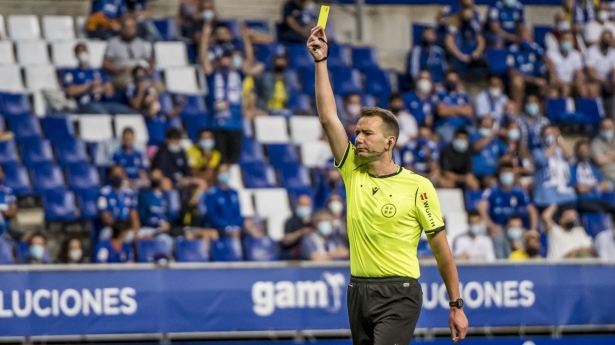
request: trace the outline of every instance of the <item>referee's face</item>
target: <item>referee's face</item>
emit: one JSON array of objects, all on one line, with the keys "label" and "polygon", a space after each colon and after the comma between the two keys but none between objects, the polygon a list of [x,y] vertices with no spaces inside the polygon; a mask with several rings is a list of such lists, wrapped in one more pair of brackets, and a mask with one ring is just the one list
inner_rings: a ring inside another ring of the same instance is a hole
[{"label": "referee's face", "polygon": [[366,116],[360,118],[356,127],[356,135],[355,144],[359,157],[366,158],[377,158],[388,152],[387,143],[387,139],[384,134],[382,119],[376,116]]}]

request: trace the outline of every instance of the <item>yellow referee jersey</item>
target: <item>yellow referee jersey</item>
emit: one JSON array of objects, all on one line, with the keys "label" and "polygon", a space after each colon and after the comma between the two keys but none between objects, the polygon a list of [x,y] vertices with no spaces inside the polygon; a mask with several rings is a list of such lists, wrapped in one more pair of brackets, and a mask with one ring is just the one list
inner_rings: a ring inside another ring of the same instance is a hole
[{"label": "yellow referee jersey", "polygon": [[341,161],[334,163],[340,171],[344,181],[347,195],[347,228],[350,244],[350,265],[351,275],[359,277],[389,277],[393,276],[419,278],[420,272],[417,254],[417,248],[422,231],[429,235],[445,229],[437,195],[432,183],[427,179],[401,167],[396,173],[386,176],[376,177],[367,173],[367,165],[361,162],[361,158],[357,156],[355,146],[349,143]]}]

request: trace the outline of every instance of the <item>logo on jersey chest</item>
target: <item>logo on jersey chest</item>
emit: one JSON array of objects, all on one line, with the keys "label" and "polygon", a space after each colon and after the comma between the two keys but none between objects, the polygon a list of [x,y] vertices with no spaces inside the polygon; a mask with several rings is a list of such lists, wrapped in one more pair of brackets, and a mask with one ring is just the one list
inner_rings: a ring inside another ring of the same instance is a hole
[{"label": "logo on jersey chest", "polygon": [[389,204],[386,204],[382,207],[381,212],[384,217],[389,218],[393,217],[396,213],[396,208],[393,204],[387,203]]}]

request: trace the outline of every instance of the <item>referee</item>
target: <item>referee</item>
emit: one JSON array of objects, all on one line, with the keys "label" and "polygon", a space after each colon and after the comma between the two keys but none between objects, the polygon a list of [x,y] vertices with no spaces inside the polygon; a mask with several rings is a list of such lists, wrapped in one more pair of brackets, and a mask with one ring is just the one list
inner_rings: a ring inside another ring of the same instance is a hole
[{"label": "referee", "polygon": [[317,110],[335,159],[335,165],[340,171],[345,183],[347,194],[347,224],[350,243],[350,261],[351,279],[348,288],[348,310],[353,344],[400,345],[410,343],[419,317],[422,303],[421,287],[417,280],[420,276],[417,249],[422,230],[426,234],[448,292],[450,309],[449,325],[455,344],[466,337],[468,322],[462,309],[457,272],[446,237],[438,198],[432,183],[427,179],[396,165],[392,160],[392,152],[399,134],[399,126],[395,117],[391,112],[380,108],[363,107],[356,128],[355,145],[350,143],[344,127],[338,117],[334,96],[328,76],[327,62],[328,48],[326,35],[320,26],[312,30],[307,46],[315,61]]}]

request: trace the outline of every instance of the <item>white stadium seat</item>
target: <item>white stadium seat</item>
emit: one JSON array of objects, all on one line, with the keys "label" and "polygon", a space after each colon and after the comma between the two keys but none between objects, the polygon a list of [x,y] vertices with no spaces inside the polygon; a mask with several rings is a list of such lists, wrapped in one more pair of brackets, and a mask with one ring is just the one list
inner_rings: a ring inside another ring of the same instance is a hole
[{"label": "white stadium seat", "polygon": [[229,186],[234,189],[239,190],[243,190],[244,188],[242,176],[241,169],[238,164],[234,164],[230,166],[230,170],[229,172],[231,177],[229,182]]},{"label": "white stadium seat", "polygon": [[80,115],[77,117],[79,125],[80,138],[85,141],[92,142],[105,141],[113,138],[112,118],[108,115]]},{"label": "white stadium seat", "polygon": [[268,117],[264,116],[254,118],[254,125],[255,137],[258,142],[265,143],[285,143],[289,141],[287,130],[287,123],[285,117],[271,116]]},{"label": "white stadium seat", "polygon": [[87,37],[85,27],[85,25],[87,21],[87,17],[85,16],[78,16],[74,18],[75,22],[75,26],[76,36],[78,38],[85,38]]},{"label": "white stadium seat", "polygon": [[4,16],[0,14],[0,40],[4,40],[8,38],[8,36],[6,32],[6,28],[5,23]]},{"label": "white stadium seat", "polygon": [[75,34],[74,29],[73,18],[69,16],[42,16],[42,24],[43,34],[46,40],[71,40],[75,39]]},{"label": "white stadium seat", "polygon": [[447,238],[449,239],[449,245],[453,246],[452,245],[455,238],[463,233],[467,232],[467,214],[465,211],[460,213],[443,213],[445,223],[446,231]]},{"label": "white stadium seat", "polygon": [[8,17],[8,27],[9,35],[12,40],[37,40],[41,38],[40,31],[39,23],[38,19],[36,15],[12,15]]},{"label": "white stadium seat", "polygon": [[265,217],[267,222],[267,235],[275,241],[282,241],[284,234],[284,227],[286,220],[290,217],[290,213],[285,215],[272,215]]},{"label": "white stadium seat", "polygon": [[256,214],[261,217],[267,219],[267,232],[270,237],[278,242],[283,236],[283,229],[284,221],[292,214],[289,203],[287,191],[282,188],[274,188],[272,189],[251,189],[254,193],[254,198],[256,210]]},{"label": "white stadium seat", "polygon": [[23,92],[25,89],[22,80],[20,67],[15,65],[5,65],[0,67],[0,91],[15,92]]},{"label": "white stadium seat", "polygon": [[171,68],[165,68],[164,73],[165,83],[168,91],[173,93],[188,94],[197,94],[201,93],[198,85],[197,80],[196,71],[194,67],[173,67]]},{"label": "white stadium seat", "polygon": [[15,61],[13,48],[13,44],[11,41],[7,40],[3,40],[1,41],[0,42],[0,65],[15,64]]},{"label": "white stadium seat", "polygon": [[19,64],[23,66],[40,65],[49,65],[48,50],[47,42],[40,40],[35,41],[24,41],[16,42],[17,59]]},{"label": "white stadium seat", "polygon": [[161,69],[169,67],[180,67],[187,66],[188,64],[186,45],[185,43],[180,41],[181,42],[156,42],[154,45],[154,53],[156,65],[156,68]]},{"label": "white stadium seat", "polygon": [[78,62],[75,56],[74,51],[75,46],[78,42],[73,40],[71,41],[58,41],[50,43],[51,49],[51,58],[53,65],[57,68],[73,68],[78,66]]},{"label": "white stadium seat", "polygon": [[149,134],[143,116],[139,115],[116,115],[114,125],[115,123],[115,132],[117,138],[121,138],[122,133],[125,128],[130,127],[133,129],[135,136],[135,141],[142,144],[146,144],[149,140]]},{"label": "white stadium seat", "polygon": [[31,66],[24,68],[26,87],[30,90],[42,90],[47,89],[56,90],[60,89],[58,83],[56,71],[53,66]]},{"label": "white stadium seat", "polygon": [[317,167],[320,168],[325,167],[329,161],[333,156],[330,148],[327,142],[321,141],[316,141],[312,142],[305,142],[300,144],[301,160],[303,165],[309,168]]},{"label": "white stadium seat", "polygon": [[289,124],[291,136],[292,141],[296,143],[312,142],[317,141],[322,137],[323,133],[322,127],[319,120],[317,116],[294,116],[289,119]]},{"label": "white stadium seat", "polygon": [[456,213],[465,213],[465,209],[464,198],[463,193],[461,189],[437,189],[436,191],[441,205],[441,209],[443,213],[453,214]]},{"label": "white stadium seat", "polygon": [[238,194],[240,207],[240,212],[242,217],[251,217],[255,215],[255,212],[253,200],[253,193],[249,190],[244,189],[242,190],[237,190]]},{"label": "white stadium seat", "polygon": [[90,67],[95,69],[102,68],[103,61],[106,48],[107,45],[105,41],[88,40],[86,43],[87,45],[88,51],[90,58]]},{"label": "white stadium seat", "polygon": [[[46,116],[47,109],[47,104],[44,96],[42,90],[32,91],[33,107],[34,115],[39,116],[37,117],[42,117]],[[63,92],[62,90],[49,91],[46,90],[47,95],[48,94],[56,92],[64,93]]]}]

